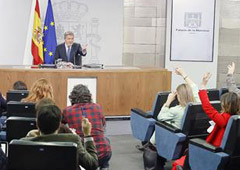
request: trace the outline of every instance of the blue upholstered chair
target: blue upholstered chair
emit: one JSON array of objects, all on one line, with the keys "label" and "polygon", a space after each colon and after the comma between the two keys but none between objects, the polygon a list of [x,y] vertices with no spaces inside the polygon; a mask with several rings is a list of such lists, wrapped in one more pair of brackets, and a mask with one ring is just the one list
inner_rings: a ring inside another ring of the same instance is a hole
[{"label": "blue upholstered chair", "polygon": [[219,95],[220,97],[224,94],[228,92],[228,89],[225,87],[221,88],[219,91]]},{"label": "blue upholstered chair", "polygon": [[[155,100],[152,107],[152,110],[148,112],[145,112],[140,109],[131,109],[131,127],[133,136],[137,139],[143,142],[148,141],[149,141],[155,129],[155,122],[160,111],[164,103],[166,102],[168,95],[171,92],[161,92],[157,93]],[[177,105],[177,100],[176,100],[170,105],[173,106]]]},{"label": "blue upholstered chair", "polygon": [[[152,110],[148,112],[145,112],[140,109],[131,109],[131,127],[133,136],[137,139],[143,142],[149,141],[155,129],[155,123],[157,119],[157,117],[164,103],[165,103],[170,92],[160,92],[156,94],[156,97],[152,107]],[[211,101],[219,100],[219,90],[215,89],[208,89],[208,94],[210,102]],[[178,103],[178,101],[176,99],[175,101],[171,103],[170,107],[176,106]]]},{"label": "blue upholstered chair", "polygon": [[[182,124],[181,129],[179,129],[165,122],[163,122],[157,121],[155,125],[156,140],[156,144],[158,155],[168,160],[172,160],[180,158],[188,145],[188,143],[189,139],[194,138],[201,138],[205,139],[207,135],[208,135],[207,130],[210,125],[209,122],[210,120],[203,110],[202,107],[201,103],[189,103],[186,108],[185,111],[184,116],[182,120]],[[210,103],[213,105],[214,109],[215,108],[219,111],[221,110],[221,106],[220,101],[214,101]]]},{"label": "blue upholstered chair", "polygon": [[[220,96],[228,92],[228,89],[225,87],[224,87],[220,89],[219,92],[219,96],[222,97]],[[236,87],[239,89],[240,89],[240,86]]]},{"label": "blue upholstered chair", "polygon": [[70,142],[38,142],[28,141],[16,140],[12,140],[9,145],[8,160],[8,169],[11,170],[67,170],[76,170],[78,165],[77,144]]},{"label": "blue upholstered chair", "polygon": [[219,91],[218,89],[207,89],[208,95],[210,101],[219,101],[220,100]]},{"label": "blue upholstered chair", "polygon": [[199,139],[194,139],[190,140],[189,149],[189,162],[192,170],[239,170],[240,168],[240,116],[236,115],[230,118],[225,131],[220,147],[216,147],[212,145],[207,143],[205,140]]}]

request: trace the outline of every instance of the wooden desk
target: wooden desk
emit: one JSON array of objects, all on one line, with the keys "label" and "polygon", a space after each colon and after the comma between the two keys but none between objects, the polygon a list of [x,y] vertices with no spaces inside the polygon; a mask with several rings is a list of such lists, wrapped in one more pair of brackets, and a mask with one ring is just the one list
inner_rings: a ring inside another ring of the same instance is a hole
[{"label": "wooden desk", "polygon": [[103,106],[104,114],[110,116],[130,115],[130,108],[140,108],[146,111],[151,109],[156,93],[160,91],[169,91],[171,87],[171,72],[165,69],[149,68],[120,68],[110,68],[99,70],[92,69],[84,70],[69,70],[47,69],[24,69],[4,68],[0,68],[0,81],[1,79],[0,89],[4,96],[8,90],[12,88],[13,83],[18,80],[24,81],[27,85],[29,89],[34,81],[40,78],[45,78],[49,80],[52,84],[54,90],[54,94],[55,100],[58,106],[62,109],[66,107],[67,83],[68,77],[97,77],[97,102]]}]

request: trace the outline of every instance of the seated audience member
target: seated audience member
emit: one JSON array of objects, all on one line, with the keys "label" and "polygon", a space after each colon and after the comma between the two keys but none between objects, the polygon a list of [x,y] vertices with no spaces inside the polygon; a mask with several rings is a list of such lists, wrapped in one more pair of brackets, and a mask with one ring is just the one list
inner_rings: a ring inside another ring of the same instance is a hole
[{"label": "seated audience member", "polygon": [[49,98],[53,100],[54,99],[53,94],[53,90],[52,86],[49,81],[43,78],[41,78],[34,82],[30,89],[30,91],[28,97],[27,97],[21,100],[24,102],[30,102],[35,103],[39,101],[41,99],[45,98]]},{"label": "seated audience member", "polygon": [[[44,98],[42,99],[36,103],[35,107],[36,111],[37,112],[41,107],[51,105],[55,105],[55,102],[52,100],[48,98]],[[72,132],[67,126],[62,123],[61,122],[60,127],[58,133],[72,133]],[[40,135],[40,131],[38,129],[34,129],[34,130],[29,131],[27,135],[27,137],[35,137]]]},{"label": "seated audience member", "polygon": [[77,144],[78,150],[77,148],[78,153],[79,165],[80,165],[87,170],[93,170],[97,169],[98,165],[98,160],[97,155],[96,148],[94,144],[93,139],[91,135],[91,124],[88,120],[87,118],[84,118],[81,123],[82,123],[83,133],[86,150],[82,144],[81,138],[77,135],[68,133],[69,134],[58,134],[61,122],[61,117],[62,117],[60,109],[55,105],[46,105],[41,107],[40,107],[37,112],[37,126],[40,132],[40,136],[34,137],[30,137],[22,138],[21,140],[35,141],[46,142],[73,142]]},{"label": "seated audience member", "polygon": [[230,93],[231,92],[235,92],[240,98],[240,89],[237,88],[235,81],[233,77],[233,75],[235,71],[235,64],[236,63],[232,62],[232,65],[228,65],[228,71],[226,81],[227,87]]},{"label": "seated audience member", "polygon": [[[201,83],[202,88],[199,92],[199,96],[202,104],[202,107],[205,112],[209,117],[210,119],[214,121],[215,125],[212,131],[208,136],[206,140],[209,143],[217,147],[219,147],[221,144],[222,139],[229,119],[230,119],[231,115],[235,115],[240,113],[239,112],[240,102],[237,94],[233,92],[229,92],[222,95],[220,99],[222,110],[223,111],[219,113],[211,104],[209,100],[206,88],[206,85],[211,76],[211,74],[210,73],[206,73],[203,77],[202,84]],[[189,167],[188,161],[185,161],[184,167],[190,168]],[[183,166],[184,162],[185,158],[181,160],[181,166]],[[187,156],[188,158],[188,154],[187,152]]]},{"label": "seated audience member", "polygon": [[72,106],[66,108],[63,112],[63,121],[68,124],[70,128],[72,128],[76,129],[76,133],[82,137],[83,135],[84,137],[84,133],[82,130],[82,123],[78,123],[85,118],[88,118],[92,125],[92,130],[91,134],[93,137],[97,150],[99,162],[100,169],[108,169],[109,167],[109,161],[111,157],[112,154],[110,144],[108,138],[105,137],[104,133],[104,129],[106,124],[104,115],[103,114],[102,107],[98,104],[92,102],[92,98],[89,89],[85,86],[81,84],[79,84],[74,87],[69,97],[69,98],[71,102]]},{"label": "seated audience member", "polygon": [[6,111],[7,107],[7,103],[6,100],[1,93],[0,91],[0,116],[2,112]]},{"label": "seated audience member", "polygon": [[208,95],[207,94],[206,85],[211,75],[210,73],[206,73],[203,78],[202,83],[202,88],[199,92],[199,96],[202,103],[202,106],[206,114],[214,121],[215,125],[213,130],[209,135],[206,140],[209,143],[217,147],[221,145],[221,141],[225,131],[228,121],[231,116],[231,115],[235,115],[239,114],[240,101],[236,93],[232,92],[229,92],[222,95],[220,99],[222,110],[221,114],[214,108],[212,106],[209,101]]},{"label": "seated audience member", "polygon": [[16,81],[13,85],[13,90],[27,90],[27,86],[24,82],[20,81]]},{"label": "seated audience member", "polygon": [[[175,73],[183,78],[186,82],[186,84],[184,83],[178,86],[175,92],[170,93],[165,104],[164,104],[159,113],[157,119],[161,121],[164,121],[178,128],[182,127],[181,126],[181,123],[184,113],[186,106],[189,102],[198,102],[200,101],[198,95],[198,88],[196,84],[189,78],[182,68],[179,67],[175,69]],[[169,108],[170,104],[175,100],[176,97],[179,101],[179,105]],[[151,144],[155,144],[155,131],[150,140]]]}]

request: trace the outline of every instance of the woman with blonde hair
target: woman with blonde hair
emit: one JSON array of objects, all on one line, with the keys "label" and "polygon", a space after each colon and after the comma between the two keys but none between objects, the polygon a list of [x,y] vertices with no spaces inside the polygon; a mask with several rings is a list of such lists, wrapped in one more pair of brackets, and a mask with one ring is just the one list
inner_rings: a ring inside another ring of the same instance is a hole
[{"label": "woman with blonde hair", "polygon": [[[164,104],[159,113],[157,118],[158,120],[166,122],[178,128],[181,128],[181,123],[184,113],[186,106],[189,102],[200,102],[200,100],[198,94],[198,88],[196,84],[190,79],[181,67],[177,67],[175,70],[175,73],[180,76],[184,79],[186,83],[181,84],[177,87],[175,92],[171,92],[168,96],[166,103]],[[179,105],[172,107],[170,107],[171,103],[177,98]],[[151,144],[155,144],[155,131],[150,140]]]},{"label": "woman with blonde hair", "polygon": [[[180,129],[183,116],[184,116],[184,112],[186,107],[189,102],[200,102],[199,96],[198,95],[198,91],[199,91],[197,86],[187,75],[181,67],[177,67],[176,69],[175,67],[175,73],[180,76],[184,79],[186,83],[181,84],[177,87],[175,92],[171,92],[168,96],[167,100],[163,106],[162,107],[158,115],[157,119],[161,121],[163,121],[176,127]],[[153,166],[155,166],[156,169],[160,170],[164,169],[165,162],[166,162],[165,158],[158,156],[157,157]],[[150,145],[150,148],[154,148],[155,151],[155,147],[150,144],[156,145],[155,144],[155,132],[154,132],[151,138],[149,143],[145,146]],[[151,164],[151,160],[147,158],[144,161],[144,166],[152,166]],[[170,107],[171,103],[177,98],[179,105],[172,107]],[[144,154],[143,157],[145,157]]]},{"label": "woman with blonde hair", "polygon": [[51,83],[47,80],[43,78],[41,78],[34,82],[30,90],[28,97],[25,98],[21,101],[26,102],[31,102],[35,103],[44,98],[48,98],[53,100],[54,98],[53,93],[53,89]]}]

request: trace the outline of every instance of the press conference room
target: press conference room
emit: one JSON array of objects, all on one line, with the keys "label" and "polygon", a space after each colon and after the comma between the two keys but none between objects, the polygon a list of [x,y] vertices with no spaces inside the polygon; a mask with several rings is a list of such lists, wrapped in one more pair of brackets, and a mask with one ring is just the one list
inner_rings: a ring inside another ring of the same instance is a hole
[{"label": "press conference room", "polygon": [[0,52],[0,170],[193,170],[240,170],[240,165],[240,68],[240,14],[240,0],[100,0],[0,0],[0,31],[1,35]]}]

